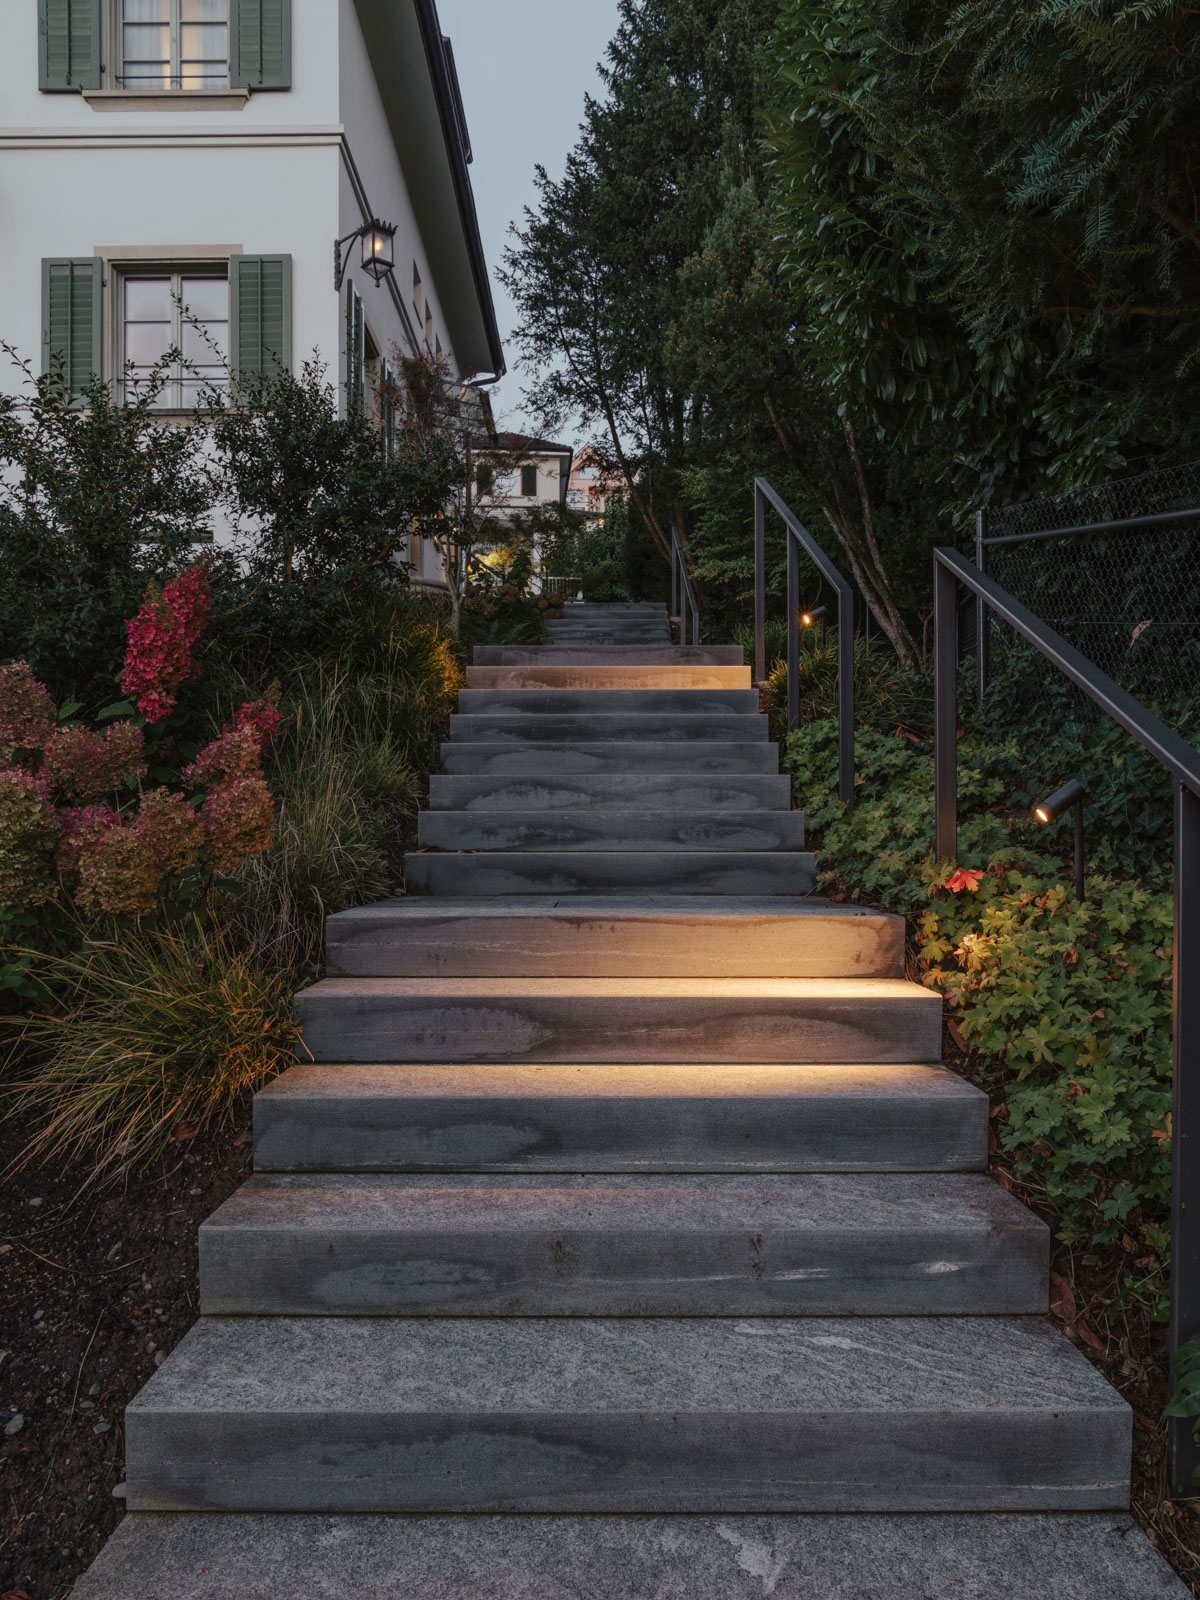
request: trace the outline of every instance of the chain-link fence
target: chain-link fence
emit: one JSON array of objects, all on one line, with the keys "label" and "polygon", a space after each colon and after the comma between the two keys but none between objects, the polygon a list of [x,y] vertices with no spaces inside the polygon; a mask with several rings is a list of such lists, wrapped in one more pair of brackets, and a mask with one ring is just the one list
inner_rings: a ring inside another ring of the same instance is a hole
[{"label": "chain-link fence", "polygon": [[[988,574],[1141,700],[1168,710],[1194,709],[1200,693],[1200,463],[1193,463],[1019,504],[985,515],[981,556]],[[998,665],[1014,638],[1008,629],[992,628],[993,656]],[[1119,525],[1144,516],[1170,519],[1130,527]]]}]

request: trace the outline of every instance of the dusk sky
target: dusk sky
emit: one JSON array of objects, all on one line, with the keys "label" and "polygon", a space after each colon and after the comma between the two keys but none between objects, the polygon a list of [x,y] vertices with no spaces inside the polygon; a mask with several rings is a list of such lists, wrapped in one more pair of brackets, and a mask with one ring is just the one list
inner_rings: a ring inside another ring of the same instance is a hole
[{"label": "dusk sky", "polygon": [[[494,274],[501,261],[510,225],[534,199],[534,169],[540,161],[553,176],[561,176],[567,154],[576,141],[586,94],[600,89],[595,69],[617,27],[618,0],[438,0],[443,29],[452,39],[474,151],[472,177],[486,254]],[[511,334],[516,314],[501,286],[493,283],[509,374],[492,395],[500,425],[523,429],[533,421],[522,414],[520,396],[523,380]]]}]

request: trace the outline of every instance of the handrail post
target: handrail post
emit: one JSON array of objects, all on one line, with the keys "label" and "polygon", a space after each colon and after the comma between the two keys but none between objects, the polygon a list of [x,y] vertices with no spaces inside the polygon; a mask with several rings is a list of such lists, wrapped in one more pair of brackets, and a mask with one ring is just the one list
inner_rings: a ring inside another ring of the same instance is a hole
[{"label": "handrail post", "polygon": [[671,560],[671,616],[680,618],[680,643],[686,643],[683,613],[680,603],[681,597],[679,578],[679,557],[677,536],[672,529]]},{"label": "handrail post", "polygon": [[[990,613],[982,597],[976,596],[977,645],[977,704],[982,708],[990,677]],[[981,573],[987,575],[987,538],[988,516],[986,509],[981,509],[976,516],[976,565]]]},{"label": "handrail post", "polygon": [[787,550],[786,602],[787,606],[787,728],[790,733],[799,727],[799,639],[800,583],[798,549],[798,541],[789,527],[786,532]]},{"label": "handrail post", "polygon": [[755,641],[754,664],[756,685],[765,682],[767,675],[765,630],[766,614],[765,533],[766,502],[759,481],[756,480],[754,494],[754,555],[755,577],[755,611],[754,615]]},{"label": "handrail post", "polygon": [[839,589],[838,608],[838,705],[839,727],[839,798],[852,811],[854,803],[855,730],[854,685],[854,594],[848,586]]},{"label": "handrail post", "polygon": [[[1192,1123],[1200,1117],[1200,799],[1186,784],[1175,781],[1175,920],[1173,988],[1174,1034],[1172,1126],[1172,1168],[1170,1355],[1200,1330],[1200,1139],[1194,1145]],[[1200,1453],[1193,1438],[1193,1418],[1172,1418],[1168,1424],[1168,1493],[1190,1491],[1192,1470],[1200,1465]],[[1171,1377],[1172,1395],[1178,1381]]]},{"label": "handrail post", "polygon": [[956,581],[953,573],[934,552],[935,764],[935,855],[940,859],[957,857],[957,695],[958,627]]}]

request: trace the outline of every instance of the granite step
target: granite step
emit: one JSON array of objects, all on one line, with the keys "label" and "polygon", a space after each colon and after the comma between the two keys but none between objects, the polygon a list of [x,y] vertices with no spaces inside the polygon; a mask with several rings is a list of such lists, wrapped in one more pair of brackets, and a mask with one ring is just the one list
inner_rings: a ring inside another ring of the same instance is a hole
[{"label": "granite step", "polygon": [[728,1062],[710,1065],[444,1064],[333,1066],[305,1064],[291,1068],[256,1094],[253,1111],[255,1168],[264,1172],[517,1173],[673,1173],[926,1172],[982,1171],[987,1165],[989,1100],[980,1090],[938,1065],[750,1065]]},{"label": "granite step", "polygon": [[743,716],[758,717],[760,705],[758,692],[750,688],[674,689],[562,688],[529,689],[521,688],[464,689],[458,695],[458,710],[462,715],[478,717],[508,717],[591,718],[597,716],[624,717],[648,715],[658,718],[682,716],[696,718]]},{"label": "granite step", "polygon": [[490,774],[547,776],[565,774],[616,773],[738,774],[753,773],[779,774],[778,746],[756,736],[751,739],[701,740],[665,742],[579,739],[549,743],[480,740],[469,744],[442,744],[441,753],[442,769],[449,774]]},{"label": "granite step", "polygon": [[294,1006],[303,1027],[303,1054],[317,1062],[772,1063],[903,1063],[941,1059],[941,996],[901,979],[679,978],[329,978],[297,993]]},{"label": "granite step", "polygon": [[467,669],[467,687],[476,690],[581,690],[668,691],[745,690],[751,688],[751,669],[745,666],[648,664],[644,665],[560,664],[533,666],[474,666]]},{"label": "granite step", "polygon": [[793,904],[779,898],[639,896],[527,896],[514,899],[444,900],[422,897],[398,898],[337,914],[327,920],[326,957],[330,976],[413,977],[465,976],[654,977],[904,977],[904,919],[865,908],[804,899]]},{"label": "granite step", "polygon": [[474,646],[472,660],[476,667],[563,665],[587,665],[674,666],[687,665],[744,666],[745,652],[741,646],[707,646],[678,645],[571,647],[544,645],[522,645]]},{"label": "granite step", "polygon": [[816,882],[815,856],[801,851],[767,851],[667,850],[632,852],[545,849],[501,852],[444,852],[408,853],[404,859],[405,884],[408,894],[466,898],[562,895],[626,896],[639,892],[654,895],[768,897],[800,898],[812,892]]},{"label": "granite step", "polygon": [[672,641],[668,630],[621,630],[581,628],[573,630],[548,634],[547,643],[566,646],[589,647],[627,645],[641,645],[646,646],[667,645]]},{"label": "granite step", "polygon": [[721,1516],[623,1517],[355,1516],[137,1513],[126,1516],[72,1594],[74,1600],[290,1600],[495,1600],[772,1600],[1046,1600],[1049,1585],[1056,1600],[1188,1600],[1190,1592],[1127,1513],[1082,1514]]},{"label": "granite step", "polygon": [[705,1176],[693,1178],[656,1176],[253,1177],[200,1228],[200,1307],[204,1315],[581,1316],[887,1316],[1035,1314],[1047,1310],[1049,1229],[989,1178],[971,1175]]},{"label": "granite step", "polygon": [[127,1504],[131,1510],[326,1512],[699,1513],[1113,1510],[1128,1506],[1132,1411],[1092,1365],[1057,1329],[1036,1318],[719,1319],[206,1317],[191,1329],[126,1410]]},{"label": "granite step", "polygon": [[475,812],[423,811],[418,818],[418,847],[423,850],[507,852],[539,851],[628,852],[778,852],[803,850],[805,839],[804,815],[798,811],[700,811],[674,808],[660,811],[599,809],[525,812]]},{"label": "granite step", "polygon": [[791,807],[791,783],[787,774],[749,774],[727,777],[626,773],[618,774],[566,775],[536,779],[516,779],[503,776],[455,776],[436,774],[430,778],[430,807],[436,811],[494,812],[499,811],[541,812],[545,811],[609,809],[660,811],[670,806],[689,811],[789,811]]},{"label": "granite step", "polygon": [[684,714],[667,712],[611,713],[582,711],[571,715],[519,713],[452,714],[449,720],[451,742],[513,743],[578,742],[731,743],[768,742],[768,720],[765,715],[731,712]]}]

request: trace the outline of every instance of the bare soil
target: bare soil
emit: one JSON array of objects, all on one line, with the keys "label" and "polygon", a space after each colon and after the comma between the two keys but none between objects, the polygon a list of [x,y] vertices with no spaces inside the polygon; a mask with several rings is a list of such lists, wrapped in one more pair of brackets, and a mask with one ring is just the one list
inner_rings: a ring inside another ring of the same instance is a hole
[{"label": "bare soil", "polygon": [[[122,1187],[77,1196],[79,1175],[33,1168],[4,1183],[0,1199],[0,1597],[4,1600],[63,1600],[124,1513],[118,1491],[124,1475],[124,1408],[198,1316],[197,1234],[200,1223],[249,1175],[252,1159],[248,1102],[238,1122],[219,1134],[175,1145],[156,1167]],[[13,1116],[0,1127],[0,1172],[23,1147],[28,1130]]]}]

